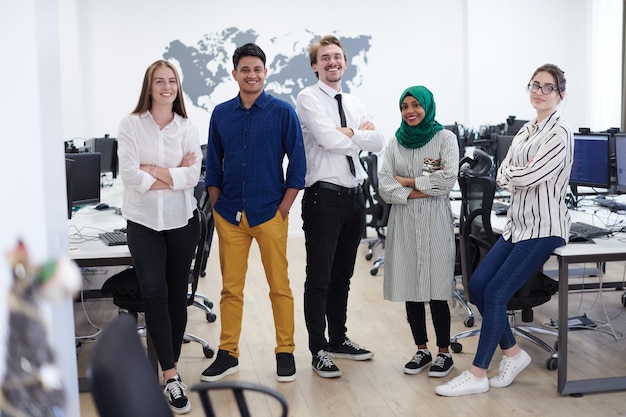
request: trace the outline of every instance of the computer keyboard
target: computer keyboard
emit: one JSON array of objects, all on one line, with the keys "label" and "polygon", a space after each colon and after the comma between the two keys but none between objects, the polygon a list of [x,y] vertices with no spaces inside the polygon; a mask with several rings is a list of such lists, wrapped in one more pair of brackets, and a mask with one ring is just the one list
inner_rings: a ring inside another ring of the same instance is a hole
[{"label": "computer keyboard", "polygon": [[593,225],[580,222],[573,222],[571,226],[570,232],[570,236],[583,236],[588,238],[592,238],[602,236],[607,236],[612,233],[610,230],[600,227]]},{"label": "computer keyboard", "polygon": [[108,246],[127,245],[127,237],[126,233],[119,231],[115,231],[113,232],[107,232],[99,234],[99,238]]},{"label": "computer keyboard", "polygon": [[611,198],[607,198],[606,196],[598,196],[593,199],[595,203],[601,206],[606,207],[613,211],[622,211],[626,210],[626,204],[616,201],[615,200]]},{"label": "computer keyboard", "polygon": [[497,215],[503,215],[507,214],[509,206],[507,203],[500,202],[495,200],[492,204],[492,211]]}]

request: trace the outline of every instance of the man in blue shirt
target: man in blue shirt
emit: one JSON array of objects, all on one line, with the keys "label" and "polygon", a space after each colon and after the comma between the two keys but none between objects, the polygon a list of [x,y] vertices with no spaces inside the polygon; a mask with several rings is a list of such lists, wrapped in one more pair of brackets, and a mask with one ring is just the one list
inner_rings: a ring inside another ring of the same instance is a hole
[{"label": "man in blue shirt", "polygon": [[[206,184],[213,209],[218,236],[223,285],[220,302],[221,322],[220,344],[216,359],[202,374],[201,380],[211,382],[238,371],[239,342],[243,309],[243,292],[247,268],[247,258],[253,238],[257,240],[269,287],[276,332],[277,379],[281,382],[294,381],[296,372],[294,357],[294,304],[287,271],[286,249],[288,228],[288,213],[300,189],[304,188],[306,164],[301,127],[294,108],[288,103],[266,94],[263,88],[267,73],[265,54],[257,45],[250,43],[237,48],[233,56],[234,69],[232,75],[239,85],[240,91],[236,97],[217,106],[211,115],[206,160]],[[289,160],[286,172],[282,171],[285,154]]]}]

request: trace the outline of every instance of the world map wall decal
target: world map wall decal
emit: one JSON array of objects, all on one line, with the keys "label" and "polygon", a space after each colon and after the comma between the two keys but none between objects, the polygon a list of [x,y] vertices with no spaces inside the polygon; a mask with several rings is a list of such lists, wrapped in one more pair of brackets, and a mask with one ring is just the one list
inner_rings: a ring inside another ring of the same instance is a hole
[{"label": "world map wall decal", "polygon": [[[231,98],[236,87],[226,87],[233,82],[231,72],[233,68],[232,55],[237,47],[249,42],[258,44],[264,51],[267,57],[268,75],[265,82],[265,89],[269,94],[295,105],[297,95],[304,87],[315,84],[317,80],[311,68],[308,53],[310,44],[324,35],[305,30],[301,33],[289,33],[280,36],[262,40],[259,34],[253,29],[242,30],[233,26],[218,32],[212,32],[205,35],[193,45],[187,45],[178,39],[172,41],[166,46],[163,59],[177,62],[181,73],[183,90],[193,105],[210,113],[217,104]],[[343,90],[347,92],[362,85],[364,66],[367,65],[371,39],[370,35],[359,35],[355,37],[337,35],[348,54],[348,65],[343,77]],[[222,98],[220,91],[227,90]]]}]

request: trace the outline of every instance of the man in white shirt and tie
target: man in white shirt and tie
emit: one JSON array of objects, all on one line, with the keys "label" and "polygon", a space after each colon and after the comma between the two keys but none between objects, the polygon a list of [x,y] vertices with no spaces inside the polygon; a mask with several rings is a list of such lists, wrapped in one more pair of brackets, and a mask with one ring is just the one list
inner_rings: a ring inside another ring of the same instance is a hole
[{"label": "man in white shirt and tie", "polygon": [[[342,92],[341,79],[347,65],[347,55],[338,38],[328,34],[311,45],[309,52],[311,66],[319,81],[301,91],[297,98],[296,108],[302,127],[307,164],[306,186],[302,204],[303,229],[305,233],[307,259],[304,304],[305,319],[309,337],[309,348],[313,356],[312,367],[323,378],[339,377],[341,373],[332,358],[367,360],[373,357],[373,353],[353,342],[346,336],[347,300],[358,247],[365,227],[365,201],[362,186],[367,174],[359,162],[359,150],[378,152],[384,148],[384,135],[369,118],[361,102],[352,95]],[[328,322],[328,340],[324,333]]]}]

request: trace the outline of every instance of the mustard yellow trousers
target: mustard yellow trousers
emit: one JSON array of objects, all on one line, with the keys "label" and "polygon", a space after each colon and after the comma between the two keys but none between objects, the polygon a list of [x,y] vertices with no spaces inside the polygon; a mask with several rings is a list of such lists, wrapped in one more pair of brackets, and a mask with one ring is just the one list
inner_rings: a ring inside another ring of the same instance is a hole
[{"label": "mustard yellow trousers", "polygon": [[219,349],[226,350],[234,357],[240,356],[239,343],[242,325],[245,280],[248,267],[248,258],[252,240],[256,240],[259,247],[261,258],[269,288],[269,295],[273,312],[276,337],[275,353],[285,352],[290,354],[295,350],[294,335],[294,302],[288,275],[288,264],[286,255],[288,226],[288,218],[284,220],[278,210],[273,218],[262,224],[250,228],[244,211],[239,225],[230,224],[214,210],[215,225],[218,236],[219,257],[222,275],[222,287],[220,303],[221,329]]}]

